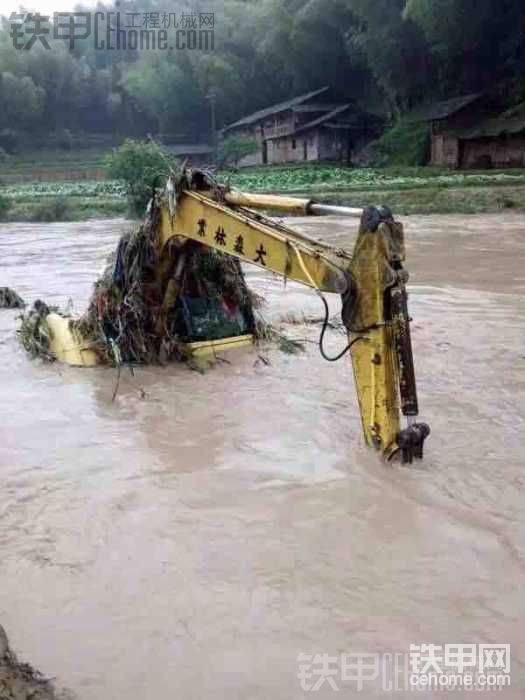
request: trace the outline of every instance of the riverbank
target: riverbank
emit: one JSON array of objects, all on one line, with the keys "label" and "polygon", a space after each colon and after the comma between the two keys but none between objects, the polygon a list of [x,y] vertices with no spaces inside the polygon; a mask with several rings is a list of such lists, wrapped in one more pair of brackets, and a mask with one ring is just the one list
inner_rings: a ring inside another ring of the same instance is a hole
[{"label": "riverbank", "polygon": [[67,695],[56,692],[51,681],[46,678],[28,664],[20,662],[10,648],[7,636],[4,630],[0,624],[0,698],[7,700],[67,700]]},{"label": "riverbank", "polygon": [[85,221],[91,219],[102,219],[121,218],[126,216],[128,212],[128,205],[125,198],[112,199],[67,196],[63,197],[46,197],[33,201],[15,201],[10,208],[3,220],[13,222],[42,222],[65,221]]}]

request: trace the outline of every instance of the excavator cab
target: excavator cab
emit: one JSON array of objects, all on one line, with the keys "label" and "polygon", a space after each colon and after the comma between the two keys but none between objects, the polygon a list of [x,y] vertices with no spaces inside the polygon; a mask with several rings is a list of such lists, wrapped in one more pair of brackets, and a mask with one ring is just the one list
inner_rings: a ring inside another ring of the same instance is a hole
[{"label": "excavator cab", "polygon": [[[154,194],[148,208],[147,217],[153,253],[152,272],[160,299],[154,330],[160,337],[168,328],[182,340],[190,353],[200,354],[250,343],[253,320],[244,308],[225,315],[210,295],[199,292],[199,279],[194,280],[195,293],[182,293],[180,281],[188,261],[188,252],[198,246],[216,250],[231,258],[240,271],[240,263],[252,264],[310,287],[318,294],[326,312],[319,344],[322,356],[333,362],[348,354],[351,358],[364,436],[367,443],[389,460],[399,454],[405,463],[423,457],[423,445],[431,430],[426,424],[417,421],[418,404],[406,290],[408,275],[404,268],[405,252],[403,227],[386,207],[369,207],[362,209],[324,205],[308,199],[246,193],[218,184],[210,173],[187,169],[171,175],[164,190]],[[352,254],[306,235],[267,215],[267,211],[303,215],[337,214],[359,219],[359,230]],[[50,340],[49,351],[55,357],[70,364],[91,365],[107,360],[107,356],[98,351],[80,326],[56,313],[46,317]],[[348,344],[335,358],[324,351],[323,340],[328,321],[328,308],[325,291],[341,295],[342,319],[348,334]],[[225,319],[232,325],[224,333]],[[401,425],[401,415],[407,419],[406,427]],[[110,341],[118,349],[118,338]]]}]

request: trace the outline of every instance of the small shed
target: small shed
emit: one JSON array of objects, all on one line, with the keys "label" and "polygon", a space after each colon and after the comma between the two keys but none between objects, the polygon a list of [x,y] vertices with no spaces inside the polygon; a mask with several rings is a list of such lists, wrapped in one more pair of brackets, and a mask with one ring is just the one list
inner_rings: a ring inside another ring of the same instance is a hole
[{"label": "small shed", "polygon": [[214,149],[211,144],[201,143],[172,143],[170,144],[165,144],[164,147],[170,154],[182,160],[187,160],[190,165],[202,165],[214,162],[213,161],[214,155]]}]

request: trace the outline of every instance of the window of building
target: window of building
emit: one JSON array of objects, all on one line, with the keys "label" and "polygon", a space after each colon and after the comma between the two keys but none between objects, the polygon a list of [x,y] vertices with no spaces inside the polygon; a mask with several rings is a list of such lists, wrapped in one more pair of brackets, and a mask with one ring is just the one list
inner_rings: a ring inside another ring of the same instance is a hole
[{"label": "window of building", "polygon": [[296,139],[292,139],[292,149],[296,149]]}]

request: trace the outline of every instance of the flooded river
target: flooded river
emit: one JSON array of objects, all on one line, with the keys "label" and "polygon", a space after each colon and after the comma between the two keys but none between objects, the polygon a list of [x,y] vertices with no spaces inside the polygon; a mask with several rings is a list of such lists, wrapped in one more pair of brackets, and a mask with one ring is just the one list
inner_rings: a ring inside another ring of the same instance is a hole
[{"label": "flooded river", "polygon": [[[115,369],[76,369],[30,361],[15,339],[16,311],[0,311],[0,385],[2,394],[0,456],[0,619],[16,652],[83,700],[239,699],[288,700],[310,696],[299,683],[297,654],[407,653],[411,644],[511,644],[511,686],[500,697],[525,698],[525,217],[510,215],[407,217],[406,226],[414,343],[422,416],[432,427],[424,462],[411,467],[385,465],[363,446],[350,362],[325,363],[316,349],[319,326],[290,326],[290,332],[311,340],[304,354],[290,356],[272,348],[264,351],[271,364],[260,361],[254,351],[238,350],[203,376],[180,366],[139,368],[133,377],[123,371],[117,399],[112,403]],[[82,312],[105,258],[129,223],[96,221],[84,224],[0,224],[0,285],[10,285],[30,303],[38,297]],[[248,283],[268,299],[267,317],[275,320],[289,313],[321,316],[320,301],[311,291],[251,269]],[[337,218],[292,221],[295,225],[339,245],[352,246],[356,225]],[[342,683],[338,696],[325,681],[315,697],[356,697],[356,685]],[[383,697],[382,677],[367,682],[359,698]],[[333,330],[327,345],[331,352],[344,347],[345,338]],[[446,692],[425,692],[420,697],[446,697]],[[402,689],[395,697],[414,697]]]}]

